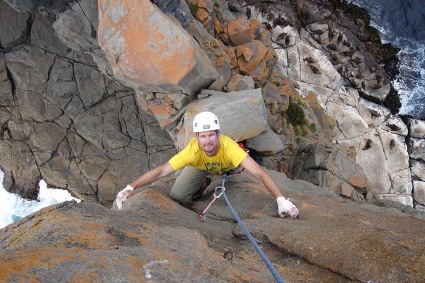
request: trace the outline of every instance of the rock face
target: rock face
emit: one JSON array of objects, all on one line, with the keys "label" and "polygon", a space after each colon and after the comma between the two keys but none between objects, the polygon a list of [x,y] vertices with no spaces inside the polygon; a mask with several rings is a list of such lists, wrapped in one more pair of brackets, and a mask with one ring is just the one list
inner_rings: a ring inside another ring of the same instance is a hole
[{"label": "rock face", "polygon": [[[265,166],[281,170],[294,178],[301,178],[358,201],[372,197],[393,200],[423,210],[423,188],[424,144],[423,122],[411,119],[404,121],[395,115],[396,105],[389,106],[393,92],[389,64],[395,60],[396,49],[382,44],[361,10],[350,4],[344,6],[308,1],[282,1],[278,3],[242,3],[230,1],[224,5],[210,1],[95,1],[65,2],[59,1],[0,1],[2,27],[13,21],[9,29],[0,29],[0,135],[1,166],[5,174],[5,188],[30,198],[36,198],[38,181],[42,178],[51,186],[69,189],[77,198],[110,205],[118,190],[141,173],[166,161],[183,145],[190,135],[190,120],[196,112],[206,109],[218,111],[227,131],[249,146],[253,155]],[[252,106],[248,98],[253,89],[260,90],[263,101]],[[327,169],[308,173],[304,169],[324,165],[311,159],[325,151],[321,160]],[[348,151],[343,161],[331,157],[339,150]],[[356,169],[348,174],[337,163],[349,164]],[[233,96],[224,103],[219,102],[220,94]],[[328,154],[332,144],[339,144],[338,148]],[[298,155],[306,150],[312,154]]]},{"label": "rock face", "polygon": [[[391,71],[384,68],[385,62],[394,61],[397,50],[386,45],[375,44],[380,41],[377,33],[368,27],[368,19],[362,15],[362,10],[353,5],[348,5],[345,10],[338,6],[312,1],[297,1],[296,6],[291,6],[290,0],[268,5],[252,3],[252,6],[236,9],[238,15],[249,14],[251,19],[256,19],[270,27],[273,45],[278,56],[276,67],[281,73],[288,77],[300,94],[303,101],[316,101],[310,97],[313,92],[317,98],[317,102],[324,111],[326,117],[314,111],[308,117],[319,129],[323,136],[337,144],[341,144],[354,151],[353,158],[361,167],[368,179],[375,197],[389,199],[422,209],[422,200],[412,198],[413,177],[411,173],[411,162],[421,160],[423,145],[423,135],[417,140],[410,136],[412,132],[402,120],[380,104],[388,105],[392,98]],[[293,148],[298,146],[297,153],[306,149],[303,141],[299,145],[286,142],[292,146],[283,161],[291,163],[309,163],[292,152]],[[328,184],[333,183],[332,178],[319,181],[314,173],[299,174],[286,168],[288,175],[315,183]],[[335,123],[324,123],[323,117],[332,119]],[[277,118],[271,118],[269,124],[275,126]],[[416,131],[420,133],[421,126],[417,126]],[[282,128],[282,124],[271,128]],[[302,27],[300,33],[295,27]],[[343,171],[335,175],[344,175]],[[231,1],[233,6],[242,7],[235,4]],[[314,110],[314,104],[309,105]],[[418,123],[412,120],[412,125]],[[286,140],[289,133],[285,133]]]},{"label": "rock face", "polygon": [[[0,235],[0,277],[7,281],[91,281],[118,282],[152,281],[169,282],[180,281],[273,282],[273,277],[234,219],[224,200],[220,198],[209,208],[205,224],[196,221],[196,211],[205,208],[212,198],[211,194],[196,204],[193,212],[172,201],[168,195],[172,178],[141,190],[126,201],[121,212],[83,202],[79,204],[70,202],[46,208],[3,229]],[[229,179],[226,185],[226,196],[281,277],[287,282],[307,281],[336,282],[385,282],[389,281],[406,282],[419,282],[424,278],[425,246],[423,237],[411,237],[425,234],[424,220],[390,209],[346,201],[332,193],[303,181],[292,181],[280,172],[269,172],[286,197],[290,197],[300,209],[301,219],[295,221],[277,218],[276,202],[256,179],[244,172]]]},{"label": "rock face", "polygon": [[[10,46],[7,52],[3,53],[0,61],[2,78],[1,121],[1,166],[5,174],[5,188],[31,199],[36,198],[38,181],[42,178],[53,187],[66,188],[79,198],[88,201],[104,203],[110,203],[119,189],[126,184],[128,178],[134,178],[150,168],[163,163],[176,152],[173,142],[154,120],[138,108],[133,90],[113,81],[97,69],[92,57],[80,52],[70,50],[57,38],[50,22],[44,17],[18,13],[2,1],[2,18],[13,18],[21,24],[13,25],[13,33],[21,35],[8,38],[6,32],[0,33],[3,47]],[[22,41],[30,38],[32,44],[23,45],[22,48],[11,48]],[[63,25],[65,15],[60,21]],[[91,43],[87,40],[86,47]]]},{"label": "rock face", "polygon": [[372,187],[362,168],[351,159],[349,157],[351,153],[349,149],[345,147],[336,145],[331,146],[319,143],[315,145],[300,143],[295,154],[298,158],[293,160],[290,170],[293,174],[293,177],[297,179],[309,180],[316,185],[329,188],[329,190],[346,197],[362,202],[372,198],[371,189]]},{"label": "rock face", "polygon": [[43,178],[49,186],[67,189],[84,202],[67,203],[47,208],[2,229],[0,236],[0,277],[7,281],[98,281],[113,282],[157,281],[161,282],[240,281],[271,282],[272,276],[251,246],[222,199],[216,202],[208,212],[206,224],[195,222],[196,213],[210,204],[211,190],[221,182],[215,177],[204,198],[189,210],[172,201],[168,195],[175,176],[143,189],[125,202],[122,212],[108,209],[118,191],[142,173],[167,161],[191,136],[191,120],[198,111],[212,110],[220,117],[224,132],[249,147],[252,156],[264,166],[284,172],[295,181],[276,171],[269,171],[285,196],[292,199],[302,213],[299,222],[277,218],[275,201],[260,183],[246,172],[231,178],[226,185],[226,193],[237,211],[285,281],[354,282],[420,282],[425,276],[424,235],[425,185],[425,137],[423,121],[398,116],[391,82],[396,50],[388,45],[383,45],[362,12],[351,3],[343,7],[333,2],[284,0],[279,2],[199,1],[21,1],[9,0],[0,2],[0,166],[5,174],[4,188],[30,199],[37,198],[39,180]]}]

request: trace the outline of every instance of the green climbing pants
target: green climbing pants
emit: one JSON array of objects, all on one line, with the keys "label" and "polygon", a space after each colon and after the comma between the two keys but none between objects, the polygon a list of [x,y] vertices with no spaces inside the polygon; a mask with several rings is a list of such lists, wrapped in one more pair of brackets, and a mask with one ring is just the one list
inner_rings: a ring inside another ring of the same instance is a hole
[{"label": "green climbing pants", "polygon": [[195,167],[186,166],[181,173],[177,178],[170,192],[170,197],[181,204],[187,206],[193,206],[192,195],[197,192],[200,188],[202,181],[210,172],[194,168]]}]

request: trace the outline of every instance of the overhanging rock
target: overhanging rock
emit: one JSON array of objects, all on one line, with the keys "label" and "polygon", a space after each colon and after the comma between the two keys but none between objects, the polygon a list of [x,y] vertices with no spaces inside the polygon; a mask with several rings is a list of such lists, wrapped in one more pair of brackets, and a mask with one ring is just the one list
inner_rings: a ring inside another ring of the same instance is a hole
[{"label": "overhanging rock", "polygon": [[202,90],[201,94],[207,96],[206,98],[199,98],[187,106],[179,133],[176,138],[177,147],[180,149],[184,148],[184,145],[193,137],[192,124],[193,119],[196,114],[203,111],[210,111],[216,114],[220,120],[221,132],[229,136],[235,140],[240,141],[255,137],[259,134],[268,130],[269,126],[267,122],[267,114],[262,95],[261,89],[256,89],[252,90],[248,90],[225,93],[211,90]]}]

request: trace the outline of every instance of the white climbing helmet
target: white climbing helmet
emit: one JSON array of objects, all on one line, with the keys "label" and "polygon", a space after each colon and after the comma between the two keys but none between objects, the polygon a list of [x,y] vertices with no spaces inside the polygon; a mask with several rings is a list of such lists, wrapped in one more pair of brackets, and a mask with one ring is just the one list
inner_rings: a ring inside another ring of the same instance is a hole
[{"label": "white climbing helmet", "polygon": [[193,122],[193,132],[196,133],[214,130],[220,130],[220,126],[219,121],[217,117],[214,113],[210,112],[200,112],[194,117]]}]

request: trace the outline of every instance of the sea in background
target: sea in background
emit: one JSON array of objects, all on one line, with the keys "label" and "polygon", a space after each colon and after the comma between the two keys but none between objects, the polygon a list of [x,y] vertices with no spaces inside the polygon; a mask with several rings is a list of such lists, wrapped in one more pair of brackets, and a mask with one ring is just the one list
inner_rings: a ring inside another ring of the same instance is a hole
[{"label": "sea in background", "polygon": [[[417,119],[425,120],[425,0],[353,0],[348,2],[355,4],[367,10],[371,16],[371,25],[377,29],[380,33],[383,44],[388,42],[401,49],[399,53],[400,67],[399,65],[400,74],[393,83],[395,89],[399,92],[402,104],[399,114],[410,115]],[[38,201],[27,201],[14,194],[7,192],[3,187],[3,181],[4,173],[0,170],[0,229],[13,222],[42,208],[58,203],[70,200],[81,201],[72,197],[69,192],[63,190],[48,188],[44,181],[40,181],[40,192],[38,197]]]},{"label": "sea in background", "polygon": [[45,181],[41,180],[39,184],[39,191],[38,200],[31,201],[23,199],[17,195],[6,191],[3,186],[4,172],[0,170],[0,229],[30,214],[48,206],[67,201],[74,200],[80,203],[80,200],[71,196],[71,195],[68,191],[60,189],[48,188]]},{"label": "sea in background", "polygon": [[383,43],[391,43],[392,45],[401,49],[398,55],[400,62],[399,69],[400,73],[393,83],[394,87],[398,92],[400,96],[402,105],[398,113],[404,115],[409,115],[416,119],[425,120],[425,0],[353,0],[348,2],[352,3],[367,10],[371,17],[371,25],[379,31]]}]

